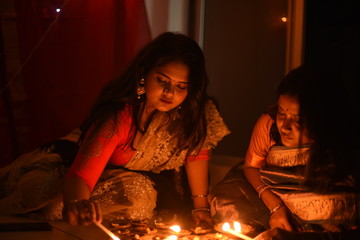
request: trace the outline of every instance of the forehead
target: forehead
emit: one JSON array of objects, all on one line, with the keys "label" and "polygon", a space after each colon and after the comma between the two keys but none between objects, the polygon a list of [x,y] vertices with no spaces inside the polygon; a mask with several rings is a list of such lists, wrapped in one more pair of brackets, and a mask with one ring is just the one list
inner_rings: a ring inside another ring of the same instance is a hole
[{"label": "forehead", "polygon": [[180,62],[171,62],[154,68],[153,71],[155,73],[160,74],[172,80],[183,82],[188,82],[189,74],[189,70],[188,66]]},{"label": "forehead", "polygon": [[279,99],[278,100],[278,105],[280,110],[287,112],[294,115],[299,115],[300,108],[299,103],[297,97],[295,97],[288,95],[280,95]]}]

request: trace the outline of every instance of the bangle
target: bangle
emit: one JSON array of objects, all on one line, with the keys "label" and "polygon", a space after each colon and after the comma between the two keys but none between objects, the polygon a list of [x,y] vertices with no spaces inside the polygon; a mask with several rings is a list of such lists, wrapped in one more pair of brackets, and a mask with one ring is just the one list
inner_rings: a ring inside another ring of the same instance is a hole
[{"label": "bangle", "polygon": [[200,194],[196,195],[192,195],[192,198],[206,198],[207,196],[207,194]]},{"label": "bangle", "polygon": [[78,202],[80,201],[78,200],[74,199],[76,200],[71,200],[66,203],[64,203],[64,208],[71,204]]},{"label": "bangle", "polygon": [[259,191],[259,189],[264,187],[267,186],[266,184],[263,184],[259,185],[257,188],[256,186],[256,191]]},{"label": "bangle", "polygon": [[201,208],[196,208],[192,210],[192,214],[193,214],[198,211],[206,211],[210,212],[210,209],[207,207],[199,207]]},{"label": "bangle", "polygon": [[261,198],[262,193],[266,190],[270,188],[270,186],[266,186],[262,188],[258,193],[259,198]]},{"label": "bangle", "polygon": [[282,202],[270,211],[270,215],[271,215],[277,211],[283,206],[283,202]]}]

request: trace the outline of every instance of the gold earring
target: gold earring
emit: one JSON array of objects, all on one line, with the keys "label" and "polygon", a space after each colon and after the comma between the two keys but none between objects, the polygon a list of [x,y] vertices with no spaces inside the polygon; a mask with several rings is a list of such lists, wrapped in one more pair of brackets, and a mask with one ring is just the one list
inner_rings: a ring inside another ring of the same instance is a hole
[{"label": "gold earring", "polygon": [[142,96],[145,92],[144,83],[145,83],[145,79],[143,78],[141,78],[138,84],[137,89],[137,98],[139,99],[141,98],[141,94]]}]

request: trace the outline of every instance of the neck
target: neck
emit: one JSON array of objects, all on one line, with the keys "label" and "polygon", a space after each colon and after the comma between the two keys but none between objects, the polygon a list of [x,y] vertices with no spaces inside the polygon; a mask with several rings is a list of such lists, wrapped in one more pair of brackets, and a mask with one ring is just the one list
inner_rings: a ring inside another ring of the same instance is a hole
[{"label": "neck", "polygon": [[147,106],[149,105],[145,104],[144,110],[143,110],[140,122],[140,126],[139,127],[141,132],[145,132],[146,129],[155,111],[155,108],[151,108]]}]

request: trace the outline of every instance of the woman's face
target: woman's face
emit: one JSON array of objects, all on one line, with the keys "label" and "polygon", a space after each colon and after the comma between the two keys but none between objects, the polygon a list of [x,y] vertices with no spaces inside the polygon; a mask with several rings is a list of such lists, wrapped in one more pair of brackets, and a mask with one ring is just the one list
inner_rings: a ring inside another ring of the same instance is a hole
[{"label": "woman's face", "polygon": [[183,103],[186,98],[188,94],[189,80],[189,70],[187,66],[182,63],[178,62],[171,62],[169,63],[155,68],[148,73],[145,79],[146,108],[150,112],[154,110],[157,110],[165,112],[170,110],[178,106]]},{"label": "woman's face", "polygon": [[300,107],[299,106],[298,99],[289,95],[280,95],[278,102],[278,109],[276,117],[276,123],[280,134],[281,140],[283,145],[289,147],[295,147],[312,142],[312,140],[308,137],[305,129],[302,129],[299,123],[299,111]]}]

